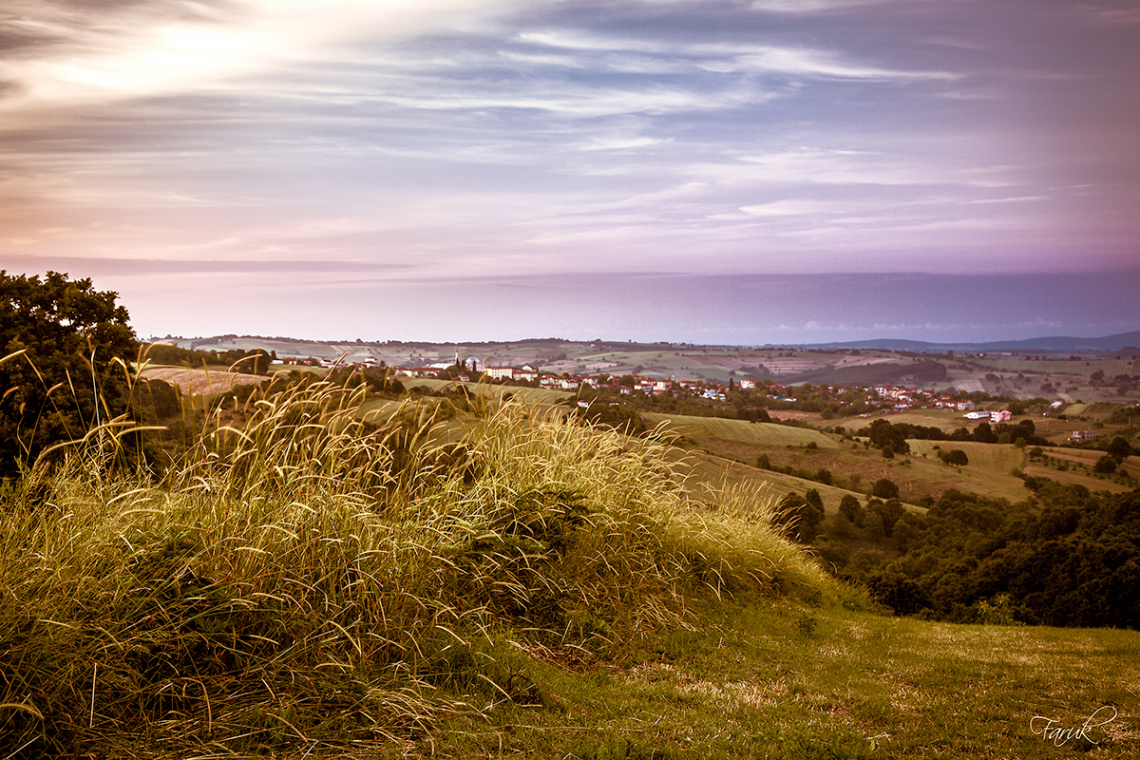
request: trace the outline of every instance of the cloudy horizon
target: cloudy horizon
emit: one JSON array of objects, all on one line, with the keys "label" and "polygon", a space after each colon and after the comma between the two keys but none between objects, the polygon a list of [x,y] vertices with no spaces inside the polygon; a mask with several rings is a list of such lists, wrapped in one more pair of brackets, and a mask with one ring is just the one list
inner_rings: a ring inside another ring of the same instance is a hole
[{"label": "cloudy horizon", "polygon": [[935,342],[1122,333],[1140,325],[1140,155],[1140,87],[1140,8],[1122,0],[965,0],[953,3],[888,0],[667,1],[359,0],[10,0],[0,12],[0,266],[13,274],[62,270],[119,293],[140,335],[243,333],[325,339],[492,340],[547,336],[752,344],[904,337]]}]

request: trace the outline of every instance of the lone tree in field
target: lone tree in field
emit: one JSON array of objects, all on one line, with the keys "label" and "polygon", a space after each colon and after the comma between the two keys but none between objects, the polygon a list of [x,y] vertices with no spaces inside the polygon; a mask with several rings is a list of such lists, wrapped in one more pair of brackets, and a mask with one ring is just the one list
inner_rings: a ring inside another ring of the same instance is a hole
[{"label": "lone tree in field", "polygon": [[116,359],[127,361],[135,356],[136,342],[126,309],[116,304],[117,292],[94,290],[90,279],[70,280],[67,274],[49,272],[44,276],[12,276],[0,269],[0,478],[19,474],[20,462],[31,463],[43,450],[56,443],[82,437],[90,427],[121,412],[125,408],[126,378],[123,367]]},{"label": "lone tree in field", "polygon": [[938,457],[947,464],[953,466],[966,466],[969,462],[969,458],[965,451],[958,449],[952,449],[948,451],[939,451]]},{"label": "lone tree in field", "polygon": [[1123,463],[1126,459],[1134,453],[1133,449],[1126,439],[1116,436],[1107,447],[1107,455],[1111,457],[1117,464]]}]

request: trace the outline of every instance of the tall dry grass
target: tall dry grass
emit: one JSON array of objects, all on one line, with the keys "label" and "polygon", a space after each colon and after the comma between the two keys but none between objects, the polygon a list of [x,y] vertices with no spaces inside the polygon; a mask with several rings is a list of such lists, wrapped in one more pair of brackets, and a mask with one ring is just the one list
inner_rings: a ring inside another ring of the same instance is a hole
[{"label": "tall dry grass", "polygon": [[770,505],[755,493],[733,492],[713,504],[691,504],[660,440],[638,440],[521,405],[476,403],[468,418],[443,420],[428,402],[405,405],[377,424],[360,417],[365,390],[315,383],[252,396],[244,403],[217,407],[185,456],[160,475],[123,468],[120,443],[135,432],[127,419],[112,420],[73,445],[60,463],[36,465],[21,482],[6,485],[0,510],[0,742],[10,757],[104,753],[140,756],[254,754],[287,744],[315,750],[383,740],[412,740],[455,712],[476,713],[499,700],[534,698],[497,670],[485,644],[505,635],[553,650],[611,653],[647,630],[685,624],[686,600],[696,593],[788,593],[819,597],[842,594],[803,554],[773,531]]}]

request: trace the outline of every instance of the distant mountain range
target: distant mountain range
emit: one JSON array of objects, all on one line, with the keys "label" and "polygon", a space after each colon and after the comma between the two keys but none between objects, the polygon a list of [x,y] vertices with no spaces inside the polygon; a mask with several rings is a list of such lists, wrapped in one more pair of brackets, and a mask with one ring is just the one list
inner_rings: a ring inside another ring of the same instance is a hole
[{"label": "distant mountain range", "polygon": [[1083,351],[1121,351],[1131,349],[1130,353],[1140,353],[1140,330],[1099,338],[1083,338],[1059,336],[1017,340],[975,343],[935,343],[898,339],[880,339],[863,341],[811,344],[811,348],[834,350],[843,349],[871,349],[905,351],[923,353],[1011,351],[1024,352],[1064,352],[1079,353]]}]

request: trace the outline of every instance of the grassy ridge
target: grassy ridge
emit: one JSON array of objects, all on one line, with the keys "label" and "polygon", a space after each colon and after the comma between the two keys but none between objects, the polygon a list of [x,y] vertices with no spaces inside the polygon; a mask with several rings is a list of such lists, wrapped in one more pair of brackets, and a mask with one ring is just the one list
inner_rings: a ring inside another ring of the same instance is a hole
[{"label": "grassy ridge", "polygon": [[427,405],[405,406],[378,426],[360,420],[362,394],[318,383],[218,411],[186,458],[159,480],[109,467],[130,427],[122,420],[93,432],[59,467],[42,466],[3,495],[0,543],[0,612],[0,744],[23,756],[98,753],[163,756],[253,754],[289,747],[327,750],[417,740],[459,715],[480,721],[481,705],[541,703],[543,698],[505,640],[558,659],[619,661],[632,644],[655,630],[686,628],[692,603],[704,597],[784,595],[865,606],[865,598],[834,581],[771,528],[771,503],[742,488],[721,494],[713,503],[692,503],[658,441],[637,442],[516,404],[477,405],[458,444]]}]

